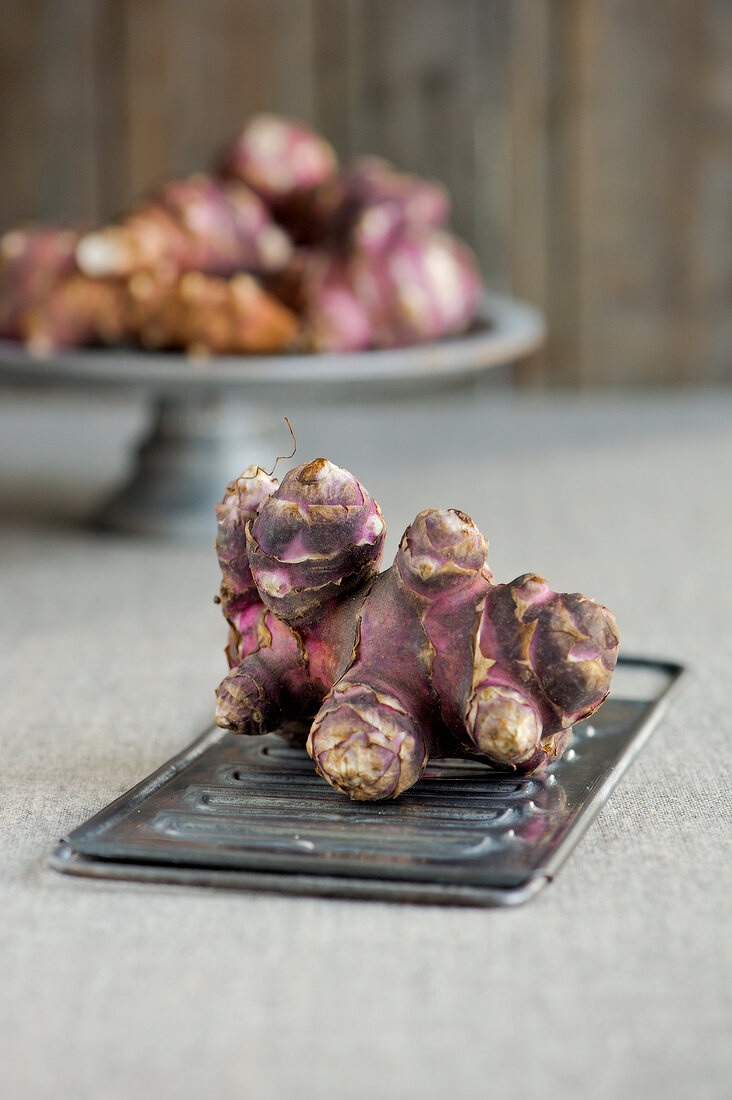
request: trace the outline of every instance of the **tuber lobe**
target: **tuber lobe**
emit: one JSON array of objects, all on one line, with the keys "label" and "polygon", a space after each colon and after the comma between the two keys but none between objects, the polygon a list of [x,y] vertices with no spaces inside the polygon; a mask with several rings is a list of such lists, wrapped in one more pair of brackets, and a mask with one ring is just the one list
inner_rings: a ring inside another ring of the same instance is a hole
[{"label": "tuber lobe", "polygon": [[385,528],[378,505],[350,474],[325,459],[318,459],[287,473],[280,486],[265,503],[247,531],[247,551],[252,572],[263,601],[272,611],[291,622],[306,620],[319,610],[325,602],[337,595],[342,596],[360,586],[376,572],[383,547]]},{"label": "tuber lobe", "polygon": [[[351,474],[325,459],[317,459],[287,472],[280,485],[269,486],[261,477],[251,498],[248,516],[237,514],[217,543],[224,578],[221,599],[225,615],[228,602],[227,573],[233,560],[242,581],[245,598],[235,604],[227,650],[232,669],[218,690],[217,722],[237,732],[266,733],[285,721],[313,715],[332,684],[344,671],[354,649],[358,608],[379,565],[386,530],[377,504]],[[220,515],[226,517],[226,497]]]}]

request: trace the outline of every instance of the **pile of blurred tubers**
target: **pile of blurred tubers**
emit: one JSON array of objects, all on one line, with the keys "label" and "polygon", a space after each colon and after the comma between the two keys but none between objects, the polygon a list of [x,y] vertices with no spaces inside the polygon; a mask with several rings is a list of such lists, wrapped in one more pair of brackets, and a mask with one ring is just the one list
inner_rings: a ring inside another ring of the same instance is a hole
[{"label": "pile of blurred tubers", "polygon": [[331,144],[307,128],[269,113],[251,119],[211,172],[169,182],[114,223],[88,231],[52,227],[11,229],[0,240],[0,337],[20,341],[34,354],[90,345],[130,345],[150,349],[179,349],[193,356],[362,350],[415,344],[466,331],[475,317],[482,286],[475,258],[467,245],[445,229],[451,206],[443,185],[400,172],[380,157],[363,157],[341,169]]}]

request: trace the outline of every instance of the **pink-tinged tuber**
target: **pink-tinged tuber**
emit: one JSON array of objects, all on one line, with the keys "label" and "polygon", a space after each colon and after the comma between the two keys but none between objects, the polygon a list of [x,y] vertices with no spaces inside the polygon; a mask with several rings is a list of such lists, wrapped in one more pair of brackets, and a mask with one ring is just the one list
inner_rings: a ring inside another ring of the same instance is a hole
[{"label": "pink-tinged tuber", "polygon": [[251,470],[229,486],[219,516],[218,550],[223,576],[220,599],[231,630],[226,653],[232,668],[218,690],[217,723],[237,733],[264,733],[295,719],[312,719],[306,747],[327,782],[357,800],[392,798],[417,782],[431,756],[475,757],[502,769],[532,773],[560,755],[569,742],[572,724],[592,714],[606,697],[617,655],[618,631],[611,611],[579,594],[555,594],[540,577],[528,573],[510,584],[495,584],[487,562],[488,543],[467,515],[455,510],[422,511],[404,534],[393,567],[377,574],[385,530],[377,504],[350,474],[322,458],[289,471],[279,487],[259,471]]},{"label": "pink-tinged tuber", "polygon": [[347,259],[335,253],[299,248],[295,252],[285,271],[273,281],[273,291],[284,303],[294,309],[303,319],[303,340],[306,347],[313,351],[341,352],[365,350],[373,345],[373,328],[369,316],[354,287],[351,267]]},{"label": "pink-tinged tuber", "polygon": [[224,154],[220,167],[222,176],[239,178],[261,197],[275,211],[301,192],[308,193],[333,175],[337,166],[337,158],[332,146],[323,138],[304,126],[273,114],[263,113],[251,118],[241,133]]},{"label": "pink-tinged tuber", "polygon": [[290,350],[299,337],[300,327],[298,318],[279,301],[266,291],[254,277],[243,272],[227,280],[192,270],[171,284],[162,283],[145,272],[140,272],[129,281],[128,292],[135,336],[147,348],[181,348],[194,355],[258,353],[263,354]]},{"label": "pink-tinged tuber", "polygon": [[474,318],[479,302],[482,284],[475,258],[469,247],[446,231],[414,226],[405,228],[382,252],[357,257],[353,263],[352,280],[355,291],[371,322],[373,343],[378,347],[403,346],[433,340],[463,332]]},{"label": "pink-tinged tuber", "polygon": [[282,228],[274,223],[266,207],[250,188],[238,181],[223,181],[198,173],[188,178],[164,184],[155,196],[132,211],[117,224],[97,230],[82,237],[76,251],[79,269],[90,277],[125,277],[140,271],[154,271],[166,279],[190,270],[223,276],[238,271],[265,272],[278,270],[287,263],[291,250],[289,238]]},{"label": "pink-tinged tuber", "polygon": [[24,319],[29,310],[36,310],[58,282],[74,271],[74,254],[79,234],[71,229],[31,228],[10,230],[0,238],[0,338],[21,339],[25,336]]},{"label": "pink-tinged tuber", "polygon": [[270,353],[290,350],[300,337],[300,320],[278,300],[264,290],[254,277],[243,273],[227,279],[191,272],[169,282],[142,270],[128,279],[93,279],[77,272],[56,283],[34,307],[25,311],[19,322],[19,334],[33,354],[45,355],[53,350],[96,344],[119,344],[133,339],[148,348],[176,348],[200,357],[213,354]]},{"label": "pink-tinged tuber", "polygon": [[407,346],[462,333],[474,319],[483,287],[475,258],[469,247],[446,231],[427,227],[405,226],[379,250],[360,250],[349,256],[312,249],[297,249],[275,292],[302,313],[305,343],[315,351],[356,351],[372,347],[381,348]]},{"label": "pink-tinged tuber", "polygon": [[[386,530],[377,505],[351,474],[322,458],[291,470],[271,495],[256,505],[256,516],[244,518],[251,509],[250,498],[245,496],[246,511],[236,520],[228,512],[219,512],[219,557],[224,544],[224,582],[220,596],[225,612],[230,605],[230,561],[236,561],[240,576],[246,578],[246,561],[260,603],[255,605],[253,589],[246,587],[245,612],[238,603],[235,615],[227,615],[230,626],[228,656],[240,659],[218,690],[217,723],[236,732],[266,732],[282,722],[312,714],[347,663],[355,642],[356,610],[362,592],[378,568]],[[225,535],[221,529],[222,517],[227,516]],[[238,482],[251,480],[247,471]]]},{"label": "pink-tinged tuber", "polygon": [[222,502],[216,505],[217,525],[216,547],[222,578],[218,600],[229,625],[229,638],[226,651],[230,666],[236,665],[257,648],[260,640],[259,621],[263,617],[264,607],[251,573],[246,545],[246,526],[255,519],[260,506],[278,489],[278,482],[258,468],[251,466],[228,485]]},{"label": "pink-tinged tuber", "polygon": [[440,183],[396,170],[389,162],[379,157],[369,156],[358,159],[349,171],[350,193],[354,196],[356,209],[351,228],[352,242],[357,250],[373,252],[381,249],[404,226],[440,227],[446,223],[450,214],[450,200],[446,188]]},{"label": "pink-tinged tuber", "polygon": [[42,357],[55,349],[65,349],[91,344],[117,344],[123,342],[129,334],[129,317],[127,289],[122,281],[110,279],[92,279],[77,272],[56,283],[43,298],[25,311],[20,322],[20,335],[31,352]]},{"label": "pink-tinged tuber", "polygon": [[617,656],[617,627],[613,615],[599,604],[579,594],[554,593],[540,576],[525,574],[509,584],[497,585],[488,592],[481,619],[470,694],[466,704],[466,731],[472,746],[499,762],[532,767],[544,758],[536,757],[563,731],[592,714],[606,697]]},{"label": "pink-tinged tuber", "polygon": [[304,191],[293,198],[281,213],[282,219],[297,242],[345,254],[360,252],[374,253],[385,247],[401,229],[409,225],[439,227],[447,222],[450,211],[449,195],[442,184],[399,171],[384,158],[373,156],[364,156],[310,191]]}]

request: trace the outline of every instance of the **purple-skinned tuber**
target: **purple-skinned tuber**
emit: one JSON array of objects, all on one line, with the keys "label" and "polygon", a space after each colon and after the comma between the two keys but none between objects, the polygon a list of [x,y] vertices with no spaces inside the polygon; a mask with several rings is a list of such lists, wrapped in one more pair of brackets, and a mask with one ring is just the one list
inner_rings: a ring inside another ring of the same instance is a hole
[{"label": "purple-skinned tuber", "polygon": [[296,249],[276,292],[302,315],[306,343],[312,350],[336,352],[407,346],[435,340],[464,332],[475,318],[483,286],[476,261],[470,248],[446,230],[414,225],[405,226],[378,250],[357,250],[348,256],[314,249]]},{"label": "purple-skinned tuber", "polygon": [[337,157],[332,147],[324,138],[302,125],[271,113],[262,113],[252,117],[225,153],[220,164],[221,175],[242,180],[275,211],[301,193],[308,193],[333,175],[337,166]]},{"label": "purple-skinned tuber", "polygon": [[74,253],[79,235],[73,229],[45,228],[11,229],[0,238],[0,338],[23,339],[27,336],[26,319],[29,312],[37,310],[60,281],[65,279],[74,272]]},{"label": "purple-skinned tuber", "polygon": [[496,584],[487,563],[488,542],[463,511],[430,509],[419,514],[403,536],[393,567],[377,573],[386,530],[377,504],[351,474],[322,458],[291,470],[279,485],[254,467],[230,484],[220,506],[217,547],[223,575],[220,599],[230,630],[227,654],[232,669],[218,689],[217,724],[236,733],[268,733],[295,719],[311,722],[306,746],[320,774],[334,787],[358,801],[395,797],[418,781],[430,757],[471,757],[501,769],[528,773],[541,770],[567,748],[573,724],[591,715],[606,698],[617,656],[618,636],[614,615],[603,606],[579,594],[554,593],[542,578],[529,573],[508,584]]},{"label": "purple-skinned tuber", "polygon": [[103,227],[83,236],[75,251],[80,271],[91,278],[128,277],[142,271],[153,271],[157,277],[170,279],[189,271],[225,276],[243,270],[258,273],[277,271],[289,261],[291,250],[289,238],[282,228],[275,224],[266,206],[252,190],[238,180],[224,181],[199,173],[186,178],[165,183],[153,197],[140,204],[118,223]]},{"label": "purple-skinned tuber", "polygon": [[325,179],[320,185],[300,191],[281,212],[282,219],[298,244],[315,245],[343,254],[358,252],[375,253],[387,245],[407,225],[441,227],[447,222],[450,211],[450,201],[446,188],[440,183],[399,171],[385,159],[377,156],[362,156],[337,174]]},{"label": "purple-skinned tuber", "polygon": [[[356,611],[361,596],[378,569],[386,530],[377,504],[350,473],[321,458],[289,471],[271,494],[261,501],[262,475],[258,474],[258,485],[239,507],[230,486],[219,512],[218,546],[224,581],[220,597],[231,628],[227,654],[234,667],[218,689],[217,724],[237,732],[268,732],[284,721],[311,716],[347,664],[355,643]],[[236,602],[231,599],[232,562],[236,563],[239,590]],[[235,485],[253,479],[247,470]]]}]

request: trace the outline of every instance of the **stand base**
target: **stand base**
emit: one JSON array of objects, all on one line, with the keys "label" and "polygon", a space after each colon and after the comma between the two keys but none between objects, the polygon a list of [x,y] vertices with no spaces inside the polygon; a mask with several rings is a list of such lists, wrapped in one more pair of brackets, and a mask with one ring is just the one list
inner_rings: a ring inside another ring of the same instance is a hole
[{"label": "stand base", "polygon": [[217,528],[213,503],[221,499],[224,486],[239,472],[271,455],[275,444],[275,419],[269,411],[236,393],[218,391],[207,395],[191,393],[187,399],[161,398],[155,403],[152,429],[138,450],[135,468],[131,480],[103,506],[94,518],[95,525],[104,529],[212,543]]}]

